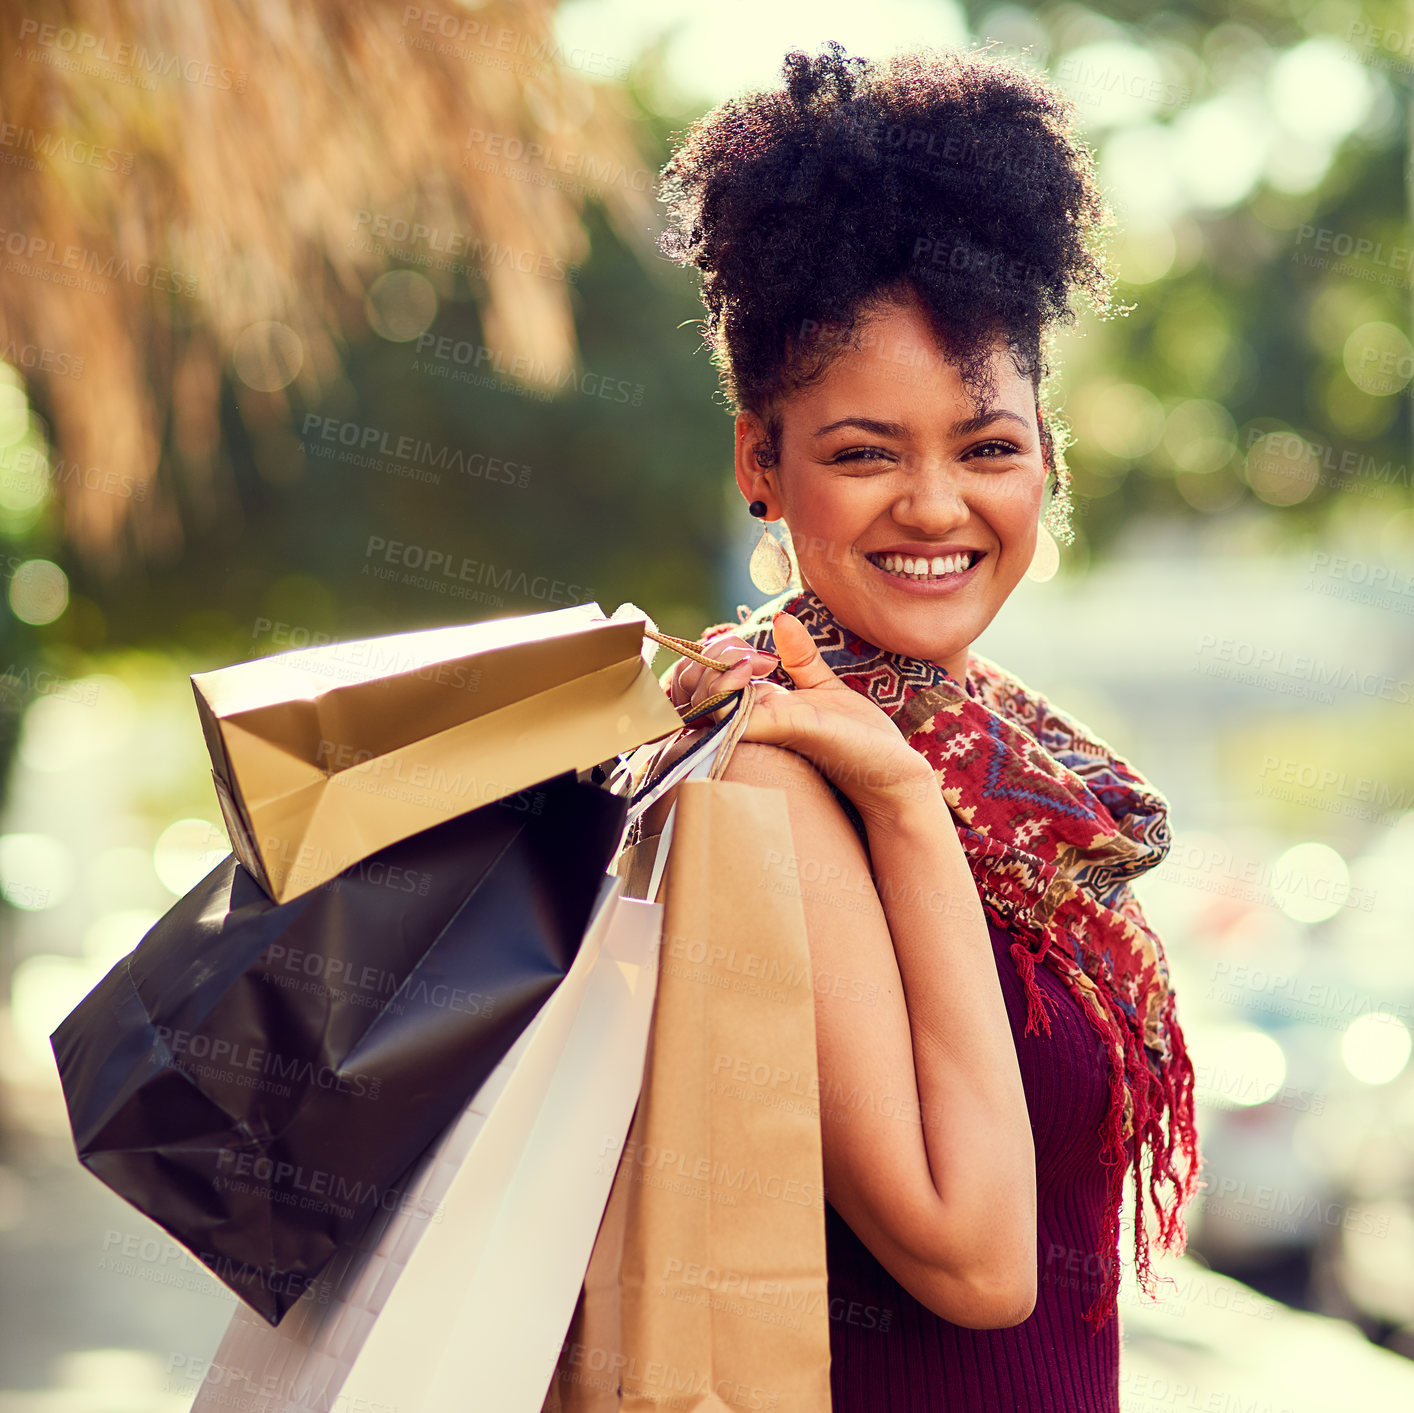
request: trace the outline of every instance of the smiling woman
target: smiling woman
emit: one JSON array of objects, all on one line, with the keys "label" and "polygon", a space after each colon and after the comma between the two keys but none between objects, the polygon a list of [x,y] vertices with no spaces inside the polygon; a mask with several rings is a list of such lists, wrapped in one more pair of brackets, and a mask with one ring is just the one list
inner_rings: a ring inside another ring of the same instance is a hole
[{"label": "smiling woman", "polygon": [[[918,297],[901,292],[874,302],[858,349],[841,349],[828,369],[781,406],[774,474],[762,469],[763,424],[746,413],[737,420],[737,481],[750,500],[760,499],[789,524],[803,581],[819,592],[826,584],[832,610],[867,640],[938,662],[959,680],[964,679],[968,646],[984,630],[1032,562],[1047,471],[1032,381],[1018,372],[1004,346],[996,349],[986,371],[994,390],[985,405],[975,411],[957,364],[935,356],[926,364],[916,355],[937,349],[937,336]],[[896,377],[899,355],[917,371],[904,383]]]},{"label": "smiling woman", "polygon": [[1029,71],[971,53],[906,55],[877,66],[831,45],[819,56],[787,55],[784,88],[728,101],[693,125],[663,174],[672,214],[663,249],[703,273],[704,331],[735,409],[735,479],[753,514],[788,525],[800,580],[740,624],[707,629],[709,651],[742,660],[720,675],[684,660],[664,684],[680,707],[766,676],[726,778],[785,789],[797,853],[827,878],[870,877],[865,909],[813,888],[802,897],[813,965],[860,981],[874,1006],[816,991],[820,1093],[896,1096],[890,1106],[821,1105],[831,1311],[889,1310],[888,1328],[831,1318],[831,1386],[835,1413],[980,1409],[1118,1410],[1118,1229],[1125,1182],[1134,1182],[1137,1272],[1147,1281],[1150,1248],[1182,1249],[1182,1209],[1198,1178],[1192,1076],[1163,952],[1129,885],[1168,851],[1167,804],[1135,770],[1078,722],[971,648],[1031,565],[1043,520],[1065,538],[1064,438],[1044,411],[1047,337],[1081,291],[1103,312],[1110,290],[1098,238],[1108,216],[1065,101]]}]

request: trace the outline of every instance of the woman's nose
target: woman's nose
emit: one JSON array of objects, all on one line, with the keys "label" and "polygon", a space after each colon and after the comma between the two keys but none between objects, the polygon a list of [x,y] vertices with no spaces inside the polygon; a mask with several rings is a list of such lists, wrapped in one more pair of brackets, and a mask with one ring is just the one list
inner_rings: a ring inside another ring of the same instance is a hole
[{"label": "woman's nose", "polygon": [[911,468],[903,491],[893,503],[892,513],[895,520],[922,528],[946,529],[966,519],[969,511],[962,489],[961,473],[943,457],[922,458]]}]

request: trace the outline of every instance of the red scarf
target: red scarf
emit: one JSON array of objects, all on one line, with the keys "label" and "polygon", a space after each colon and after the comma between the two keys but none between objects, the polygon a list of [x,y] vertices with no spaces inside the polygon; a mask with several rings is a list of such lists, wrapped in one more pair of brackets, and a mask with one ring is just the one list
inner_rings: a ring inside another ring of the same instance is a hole
[{"label": "red scarf", "polygon": [[[1010,951],[1029,1000],[1025,1036],[1050,1031],[1049,1017],[1033,971],[1042,962],[1062,978],[1105,1043],[1112,1067],[1109,1108],[1100,1133],[1100,1160],[1109,1170],[1107,1215],[1098,1252],[1106,1282],[1084,1315],[1098,1330],[1115,1310],[1120,1278],[1117,1252],[1125,1176],[1132,1173],[1136,1202],[1135,1259],[1139,1281],[1152,1296],[1151,1249],[1182,1252],[1186,1238],[1182,1209],[1196,1187],[1200,1159],[1193,1104],[1194,1075],[1175,1008],[1164,951],[1130,888],[1131,880],[1162,862],[1170,846],[1167,802],[1132,767],[1086,729],[997,665],[972,655],[965,687],[934,662],[881,650],[842,626],[813,590],[790,590],[736,624],[715,624],[701,638],[732,632],[756,648],[774,650],[771,618],[782,609],[801,621],[835,675],[883,709],[936,772],[989,920],[1014,936]],[[1145,1152],[1148,1194],[1158,1230],[1151,1231],[1145,1218]],[[792,689],[795,684],[781,666],[767,679]]]}]

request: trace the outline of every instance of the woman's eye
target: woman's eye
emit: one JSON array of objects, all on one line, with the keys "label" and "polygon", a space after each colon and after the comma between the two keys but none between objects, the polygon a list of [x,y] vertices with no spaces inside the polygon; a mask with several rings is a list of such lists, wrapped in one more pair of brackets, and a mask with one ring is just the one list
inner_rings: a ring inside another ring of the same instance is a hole
[{"label": "woman's eye", "polygon": [[1014,443],[1003,439],[993,439],[975,446],[969,450],[968,455],[979,454],[984,455],[984,459],[992,459],[1020,454],[1020,447]]},{"label": "woman's eye", "polygon": [[881,449],[872,447],[851,448],[831,458],[831,464],[835,464],[847,462],[874,462],[891,460],[890,455]]}]

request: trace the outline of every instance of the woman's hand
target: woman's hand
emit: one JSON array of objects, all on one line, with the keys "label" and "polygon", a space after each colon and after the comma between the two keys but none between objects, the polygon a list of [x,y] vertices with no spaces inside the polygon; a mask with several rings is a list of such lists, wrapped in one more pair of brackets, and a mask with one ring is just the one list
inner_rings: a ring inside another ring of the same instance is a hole
[{"label": "woman's hand", "polygon": [[[925,759],[909,745],[885,711],[840,680],[824,661],[804,624],[783,611],[773,618],[773,635],[784,667],[796,684],[794,691],[766,681],[757,684],[756,700],[741,739],[787,747],[808,760],[855,805],[868,829],[891,822],[909,805],[938,795],[936,779]],[[740,670],[735,668],[718,676],[726,679]]]},{"label": "woman's hand", "polygon": [[[667,689],[674,706],[681,710],[695,706],[718,692],[743,688],[752,677],[766,676],[780,663],[777,655],[753,649],[740,637],[734,634],[723,634],[700,645],[706,655],[724,661],[738,659],[732,667],[724,671],[710,668],[685,657],[678,662],[671,673]],[[705,726],[711,723],[706,717],[691,725]]]}]

